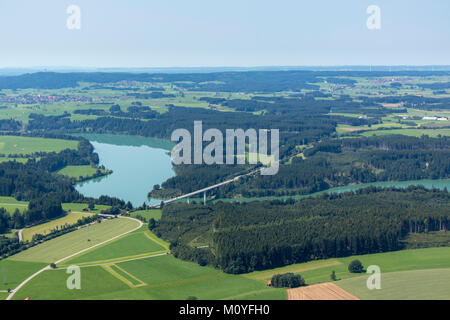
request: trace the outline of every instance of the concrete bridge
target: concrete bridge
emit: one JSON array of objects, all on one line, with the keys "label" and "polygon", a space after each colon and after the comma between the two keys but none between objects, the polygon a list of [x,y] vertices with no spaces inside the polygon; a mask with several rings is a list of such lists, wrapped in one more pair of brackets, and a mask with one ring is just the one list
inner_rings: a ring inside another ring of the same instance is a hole
[{"label": "concrete bridge", "polygon": [[255,174],[261,170],[261,168],[260,168],[249,173],[237,176],[233,178],[217,184],[189,193],[170,199],[162,201],[160,203],[149,206],[151,208],[155,208],[159,207],[163,204],[165,205],[179,200],[187,198],[189,202],[190,197],[203,193],[203,199],[205,206],[206,204],[206,197],[207,191],[226,185],[238,180],[243,177]]}]

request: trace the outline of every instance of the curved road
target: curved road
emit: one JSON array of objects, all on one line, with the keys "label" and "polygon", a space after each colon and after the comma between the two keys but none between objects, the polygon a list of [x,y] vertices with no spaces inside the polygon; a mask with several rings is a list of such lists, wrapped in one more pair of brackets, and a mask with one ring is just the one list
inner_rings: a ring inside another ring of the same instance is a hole
[{"label": "curved road", "polygon": [[[91,249],[99,246],[109,242],[130,233],[135,231],[141,228],[143,225],[142,221],[139,220],[134,218],[128,217],[124,217],[120,216],[119,218],[130,219],[138,222],[139,226],[122,234],[115,236],[112,238],[85,249],[82,250],[63,258],[55,262],[55,264],[57,264],[69,259],[77,255],[85,252]],[[11,292],[6,299],[7,300],[11,300],[17,291],[21,289],[24,285],[43,272],[47,270],[50,270],[50,266],[47,266],[42,269],[38,271],[26,279],[21,283],[13,290]]]}]

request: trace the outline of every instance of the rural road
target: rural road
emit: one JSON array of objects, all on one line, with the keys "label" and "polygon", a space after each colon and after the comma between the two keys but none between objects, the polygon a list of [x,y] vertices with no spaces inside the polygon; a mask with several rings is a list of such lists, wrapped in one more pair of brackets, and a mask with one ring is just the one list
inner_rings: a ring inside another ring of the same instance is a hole
[{"label": "rural road", "polygon": [[[55,262],[55,264],[57,264],[69,259],[77,255],[85,252],[91,249],[99,246],[109,242],[130,233],[135,231],[141,228],[143,225],[142,221],[139,220],[134,218],[128,217],[124,217],[120,216],[119,218],[133,220],[138,222],[139,226],[133,229],[109,239],[90,247],[77,252],[61,259]],[[47,270],[50,270],[50,266],[47,266],[32,275],[27,278],[21,283],[10,293],[6,299],[7,300],[11,300],[17,291],[19,291],[24,285],[43,272]]]},{"label": "rural road", "polygon": [[29,205],[17,203],[0,203],[1,206],[21,206],[26,207]]}]

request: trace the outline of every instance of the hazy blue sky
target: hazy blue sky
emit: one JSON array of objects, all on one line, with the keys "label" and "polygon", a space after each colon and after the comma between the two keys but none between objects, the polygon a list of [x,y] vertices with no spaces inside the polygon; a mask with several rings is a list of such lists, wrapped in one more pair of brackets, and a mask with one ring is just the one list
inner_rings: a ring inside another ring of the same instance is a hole
[{"label": "hazy blue sky", "polygon": [[[273,0],[269,1],[263,0],[122,0],[0,0],[0,67],[62,66],[114,67],[201,66],[330,65],[411,65],[450,64],[450,1],[446,0],[339,0]],[[67,7],[73,3],[81,8],[81,30],[70,30],[66,27]],[[381,7],[381,30],[370,30],[366,27],[367,7],[373,4]]]}]

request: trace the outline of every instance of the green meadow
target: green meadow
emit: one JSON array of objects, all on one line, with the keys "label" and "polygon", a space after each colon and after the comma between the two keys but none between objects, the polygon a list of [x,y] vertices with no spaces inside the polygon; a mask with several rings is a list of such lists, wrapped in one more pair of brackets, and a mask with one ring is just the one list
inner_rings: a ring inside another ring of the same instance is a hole
[{"label": "green meadow", "polygon": [[338,286],[351,293],[362,300],[450,300],[450,268],[446,269],[420,270],[385,273],[381,273],[381,289],[377,290],[369,290],[366,283],[369,275],[348,279],[336,282]]},{"label": "green meadow", "polygon": [[10,260],[19,261],[25,261],[51,263],[70,255],[105,241],[135,228],[139,225],[135,220],[123,218],[119,218],[100,223],[94,224],[63,235],[59,237],[44,242],[19,253],[9,258]]},{"label": "green meadow", "polygon": [[378,135],[392,135],[399,134],[403,135],[416,137],[420,137],[423,135],[427,135],[431,137],[436,137],[440,135],[443,136],[450,136],[450,129],[446,128],[442,129],[407,129],[385,130],[381,130],[367,131],[360,134],[367,137],[369,136]]},{"label": "green meadow", "polygon": [[158,220],[160,220],[162,214],[162,210],[160,209],[153,209],[149,210],[142,210],[131,212],[130,211],[130,216],[133,217],[140,216],[144,218],[147,222],[152,218],[157,221]]},{"label": "green meadow", "polygon": [[10,155],[11,154],[19,154],[28,155],[32,154],[36,152],[59,152],[65,149],[76,149],[78,145],[78,141],[70,140],[55,139],[39,138],[32,137],[10,136],[0,136],[0,154]]},{"label": "green meadow", "polygon": [[23,239],[25,241],[31,241],[34,234],[39,234],[44,235],[48,234],[53,230],[68,225],[72,225],[76,223],[80,219],[84,217],[90,216],[92,214],[82,213],[70,213],[60,218],[55,219],[45,223],[31,227],[32,228],[25,228],[22,233]]},{"label": "green meadow", "polygon": [[330,259],[314,261],[300,264],[296,264],[274,269],[262,271],[258,271],[244,275],[253,279],[259,279],[270,280],[273,274],[291,272],[301,274],[307,284],[312,284],[324,282],[329,282],[331,273],[334,270],[338,279],[345,279],[360,276],[357,274],[352,274],[348,272],[348,264],[355,259],[359,259],[365,268],[371,265],[378,265],[382,272],[392,272],[414,270],[431,269],[450,268],[450,247],[442,247],[438,248],[433,248],[406,250],[391,252]]},{"label": "green meadow", "polygon": [[[64,284],[68,276],[64,268],[46,271],[31,281],[15,295],[14,299],[23,299],[27,297],[34,299],[185,299],[191,295],[201,299],[286,299],[286,289],[266,288],[266,283],[274,274],[287,272],[300,273],[309,284],[331,281],[330,274],[334,270],[338,279],[337,284],[362,299],[405,298],[418,299],[427,297],[417,294],[407,294],[402,291],[415,292],[429,292],[430,284],[436,285],[437,289],[433,295],[427,298],[449,298],[448,284],[439,283],[449,278],[450,256],[450,247],[411,250],[323,260],[291,265],[285,267],[239,275],[230,275],[210,267],[202,267],[197,264],[180,260],[168,255],[156,255],[152,257],[138,256],[133,259],[121,260],[122,255],[136,253],[127,248],[133,243],[143,243],[145,239],[138,237],[143,233],[142,229],[116,241],[112,242],[67,261],[66,265],[80,263],[82,275],[82,290],[68,290]],[[367,275],[349,273],[346,266],[354,259],[359,259],[365,267],[377,264],[381,269],[385,291],[367,293],[365,283]],[[99,264],[91,265],[99,259],[104,259]],[[419,277],[418,281],[407,281]],[[157,247],[147,247],[151,250]],[[116,258],[106,261],[110,257]]]},{"label": "green meadow", "polygon": [[167,249],[147,235],[148,231],[145,232],[142,227],[141,229],[97,248],[95,248],[81,255],[75,257],[65,262],[64,265],[75,264],[73,265],[92,264],[96,264],[115,259],[124,259],[141,255],[148,255],[166,252]]},{"label": "green meadow", "polygon": [[64,269],[46,271],[28,283],[15,295],[14,299],[22,300],[28,297],[32,299],[183,299],[194,296],[200,299],[286,299],[286,293],[284,289],[267,288],[263,282],[234,275],[229,275],[209,267],[201,267],[196,264],[175,259],[169,255],[161,256],[119,263],[110,268],[111,265],[81,268],[81,290],[67,290],[66,285],[67,275]]},{"label": "green meadow", "polygon": [[28,206],[28,202],[23,201],[19,201],[11,197],[0,197],[0,208],[5,208],[8,213],[12,213],[17,209],[21,212],[27,210]]},{"label": "green meadow", "polygon": [[88,208],[88,204],[86,203],[63,203],[62,206],[63,210],[67,211],[78,212],[82,212],[84,211],[82,210],[87,208],[89,213],[101,213],[101,211],[110,208],[110,206],[102,205],[95,205],[94,209],[89,209]]},{"label": "green meadow", "polygon": [[95,175],[98,169],[88,165],[84,165],[82,166],[67,166],[64,168],[58,171],[59,174],[72,178],[78,179],[81,177],[82,179],[86,179]]},{"label": "green meadow", "polygon": [[37,271],[41,269],[48,264],[34,262],[14,261],[9,259],[0,260],[0,291],[10,289],[14,289],[18,285],[25,279]]}]

